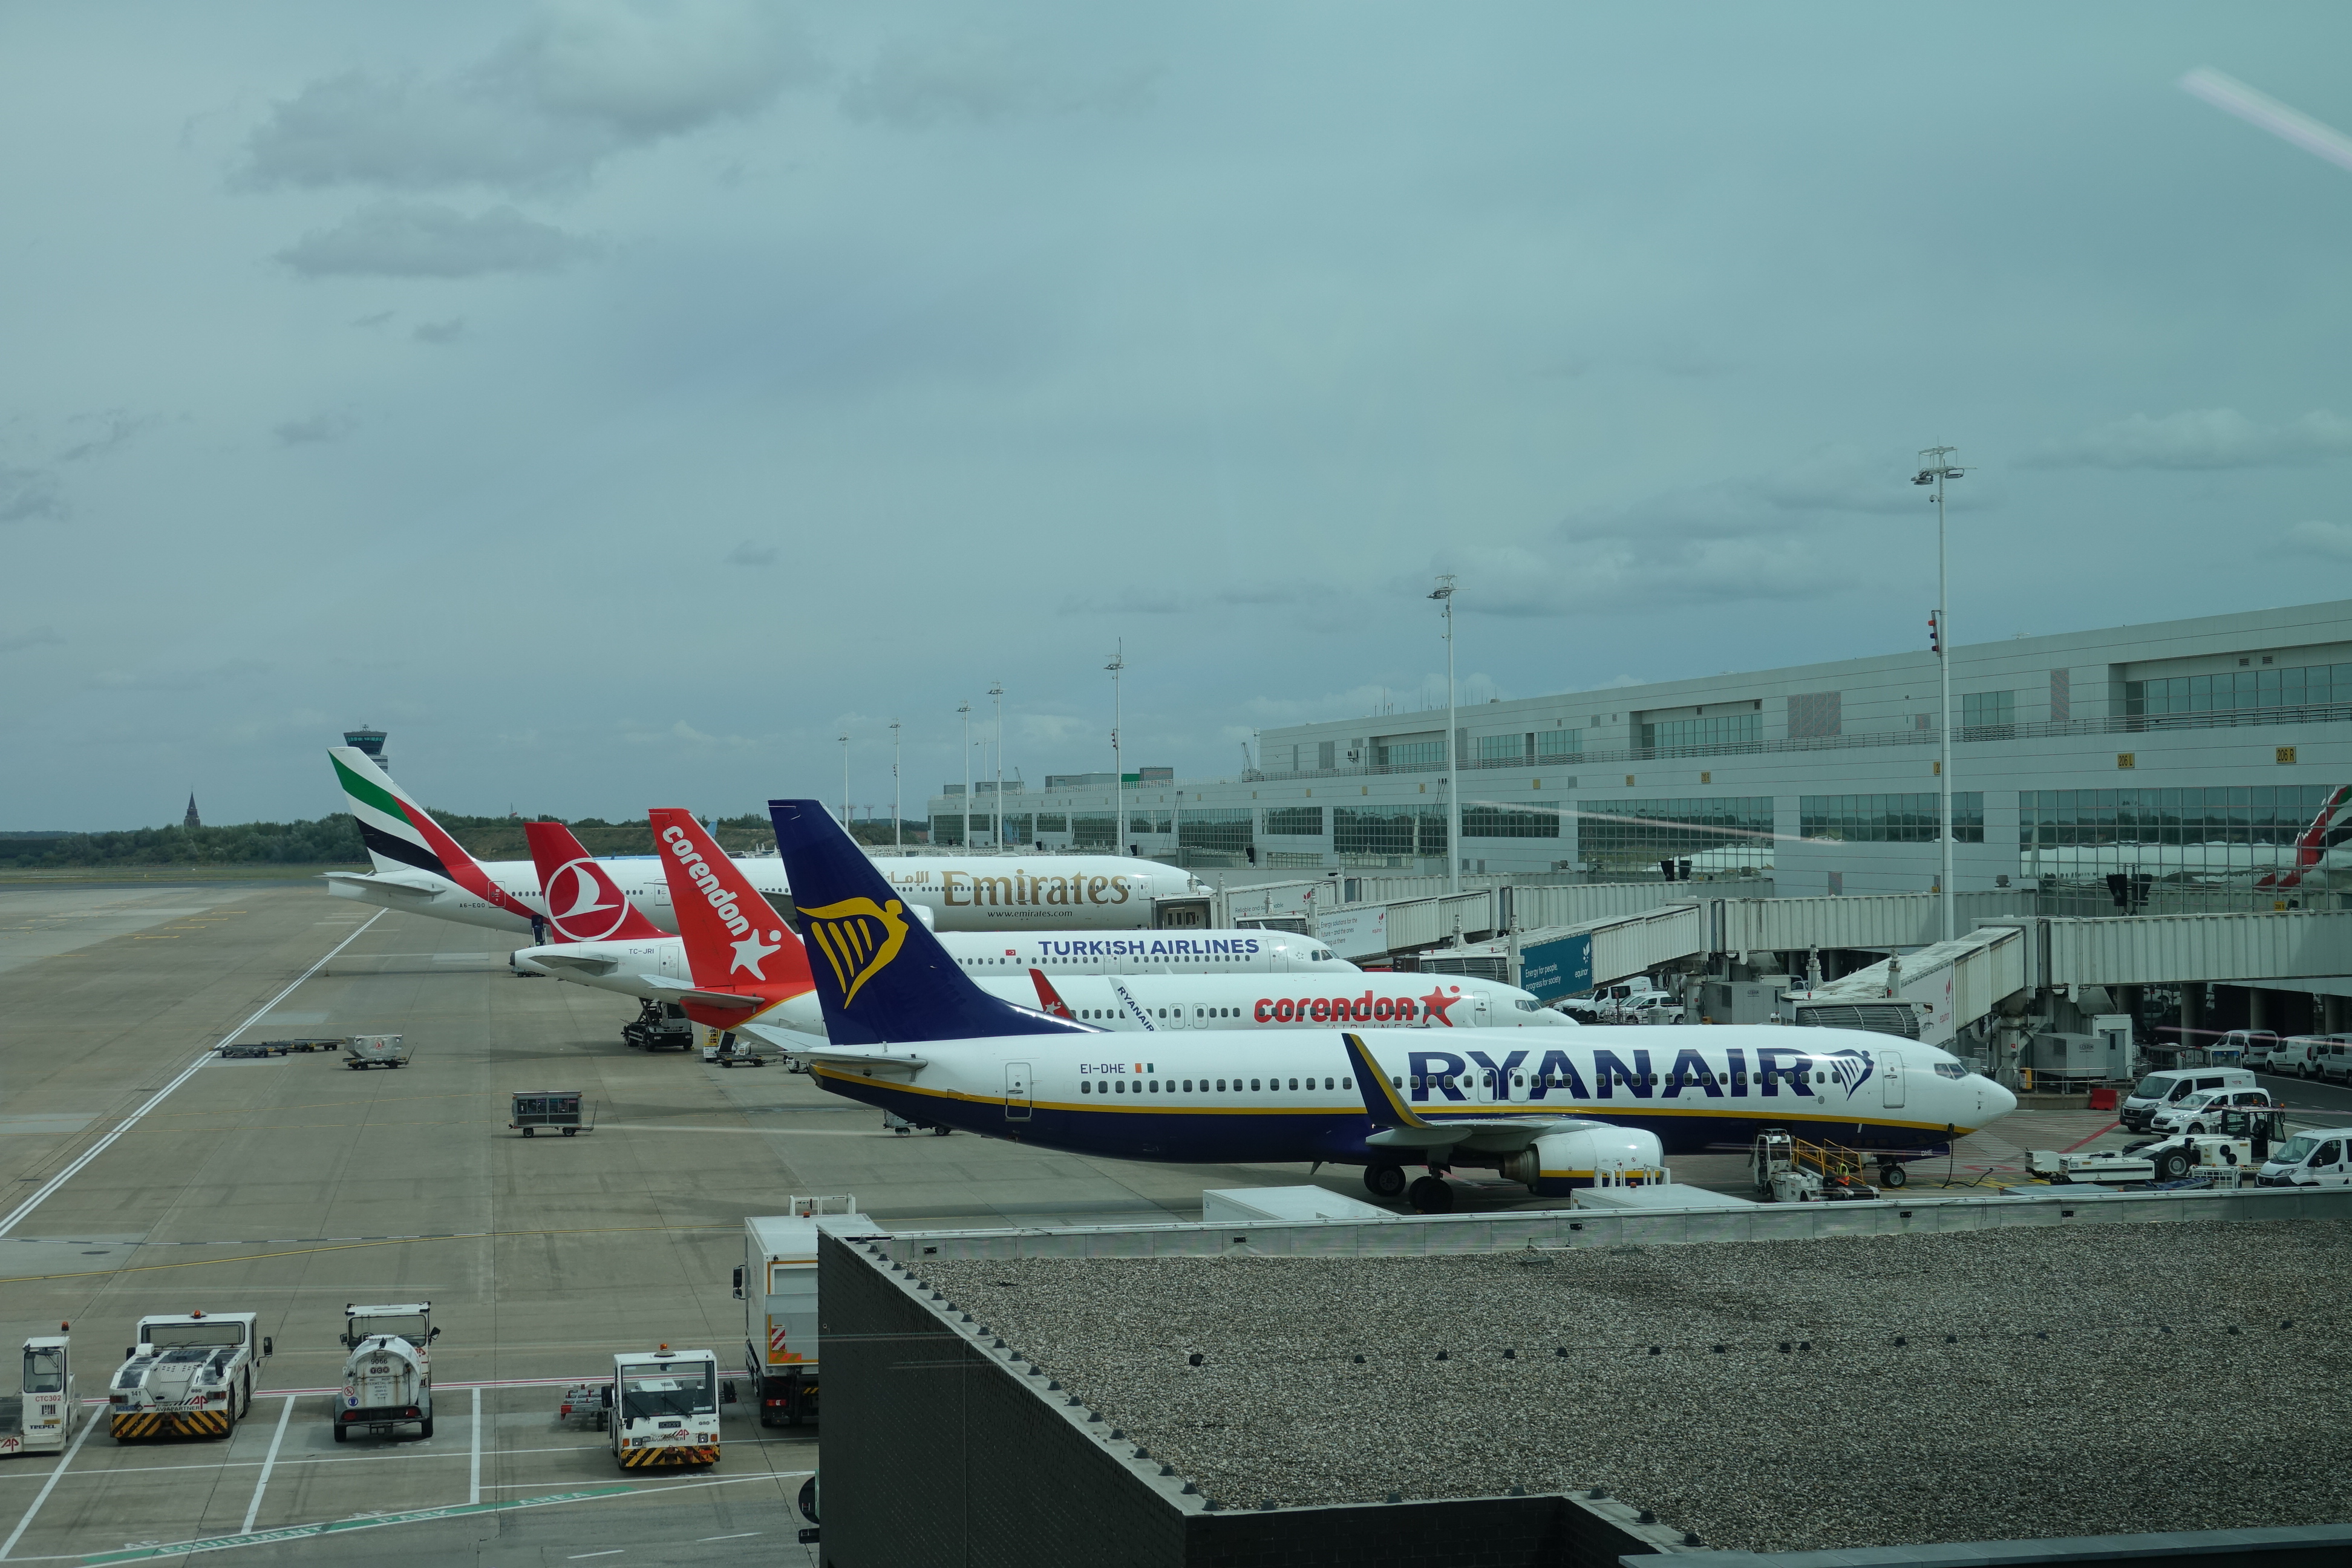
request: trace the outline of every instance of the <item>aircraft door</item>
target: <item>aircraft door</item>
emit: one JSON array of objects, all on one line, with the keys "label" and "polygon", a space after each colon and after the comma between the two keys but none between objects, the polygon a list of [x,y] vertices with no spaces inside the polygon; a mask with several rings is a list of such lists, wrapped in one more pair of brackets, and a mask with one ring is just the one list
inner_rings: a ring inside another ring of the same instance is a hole
[{"label": "aircraft door", "polygon": [[1500,1070],[1481,1066],[1473,1071],[1475,1099],[1483,1103],[1492,1103],[1507,1098],[1507,1077]]},{"label": "aircraft door", "polygon": [[1890,1109],[1902,1108],[1906,1102],[1902,1057],[1897,1051],[1886,1050],[1878,1053],[1879,1068],[1884,1086],[1884,1106]]},{"label": "aircraft door", "polygon": [[1031,1064],[1024,1062],[1007,1062],[1005,1068],[1005,1090],[1004,1110],[1006,1121],[1025,1121],[1031,1118]]},{"label": "aircraft door", "polygon": [[1479,991],[1472,999],[1474,1003],[1471,1024],[1475,1027],[1486,1027],[1491,1026],[1489,994]]}]

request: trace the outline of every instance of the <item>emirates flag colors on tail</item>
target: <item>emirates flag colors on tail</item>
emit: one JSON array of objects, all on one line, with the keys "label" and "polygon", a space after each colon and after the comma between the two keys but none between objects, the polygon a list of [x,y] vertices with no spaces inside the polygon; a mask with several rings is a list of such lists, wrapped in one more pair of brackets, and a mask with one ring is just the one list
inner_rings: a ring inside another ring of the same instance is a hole
[{"label": "emirates flag colors on tail", "polygon": [[332,764],[378,875],[372,879],[341,874],[341,879],[369,885],[359,895],[383,890],[430,900],[447,883],[504,919],[476,922],[509,925],[515,920],[529,927],[535,912],[491,876],[363,752],[353,747],[330,748]]},{"label": "emirates flag colors on tail", "polygon": [[547,907],[547,925],[556,942],[566,944],[609,941],[646,941],[667,935],[635,908],[604,868],[562,823],[532,822],[525,824],[525,834]]}]

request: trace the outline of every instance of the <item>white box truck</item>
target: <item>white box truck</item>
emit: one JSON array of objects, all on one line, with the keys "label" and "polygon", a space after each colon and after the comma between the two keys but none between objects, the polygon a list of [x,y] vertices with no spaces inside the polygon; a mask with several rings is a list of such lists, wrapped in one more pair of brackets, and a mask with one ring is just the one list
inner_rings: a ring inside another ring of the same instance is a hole
[{"label": "white box truck", "polygon": [[788,1215],[746,1216],[746,1259],[735,1274],[735,1294],[746,1303],[745,1364],[751,1398],[762,1426],[793,1426],[817,1416],[819,1397],[819,1344],[817,1248],[820,1233],[845,1240],[888,1234],[856,1209],[854,1195],[808,1197],[794,1195]]},{"label": "white box truck", "polygon": [[31,1337],[24,1342],[19,1394],[14,1397],[0,1397],[0,1457],[64,1450],[71,1436],[79,1415],[70,1367],[68,1338],[62,1335]]}]

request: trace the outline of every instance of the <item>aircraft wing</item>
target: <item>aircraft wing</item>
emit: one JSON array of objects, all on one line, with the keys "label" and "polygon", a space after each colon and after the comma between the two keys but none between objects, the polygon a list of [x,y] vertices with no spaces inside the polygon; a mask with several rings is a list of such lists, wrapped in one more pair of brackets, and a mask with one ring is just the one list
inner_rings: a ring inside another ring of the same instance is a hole
[{"label": "aircraft wing", "polygon": [[762,999],[740,994],[702,990],[688,983],[664,976],[639,974],[638,979],[649,987],[659,990],[681,1001],[688,1001],[709,1006],[753,1011],[768,1005]]},{"label": "aircraft wing", "polygon": [[543,967],[562,968],[599,976],[609,975],[616,972],[619,966],[618,961],[609,957],[570,954],[551,951],[539,953],[530,961]]}]

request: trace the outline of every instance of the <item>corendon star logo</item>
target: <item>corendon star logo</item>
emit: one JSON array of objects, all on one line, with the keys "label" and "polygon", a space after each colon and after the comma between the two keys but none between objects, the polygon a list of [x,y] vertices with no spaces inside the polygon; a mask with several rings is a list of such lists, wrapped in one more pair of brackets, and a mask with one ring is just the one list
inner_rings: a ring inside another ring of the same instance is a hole
[{"label": "corendon star logo", "polygon": [[1445,988],[1433,985],[1433,993],[1419,998],[1424,1016],[1431,1021],[1444,1024],[1449,1027],[1454,1026],[1446,1010],[1453,1003],[1460,999],[1460,987],[1454,987],[1449,996]]},{"label": "corendon star logo", "polygon": [[747,937],[732,943],[734,957],[730,968],[730,977],[736,970],[748,971],[754,978],[764,982],[767,978],[761,967],[766,959],[781,950],[781,931],[772,931],[766,933],[767,941],[763,942],[759,932],[755,931]]},{"label": "corendon star logo", "polygon": [[565,862],[548,879],[549,919],[565,939],[574,942],[593,942],[611,936],[625,921],[631,906],[593,859],[583,858]]}]

